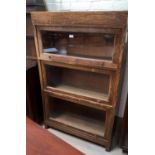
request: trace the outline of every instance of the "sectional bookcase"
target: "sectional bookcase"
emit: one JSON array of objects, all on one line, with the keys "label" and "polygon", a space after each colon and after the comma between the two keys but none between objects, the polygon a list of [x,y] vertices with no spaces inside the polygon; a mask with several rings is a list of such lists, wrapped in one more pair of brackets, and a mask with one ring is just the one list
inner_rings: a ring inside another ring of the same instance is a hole
[{"label": "sectional bookcase", "polygon": [[37,59],[39,68],[42,91],[44,111],[44,122],[47,127],[51,127],[96,143],[105,146],[107,150],[110,150],[111,142],[111,138],[115,114],[118,103],[118,96],[121,72],[124,50],[124,45],[126,33],[127,16],[127,12],[32,12],[31,15],[34,28],[34,33]]}]

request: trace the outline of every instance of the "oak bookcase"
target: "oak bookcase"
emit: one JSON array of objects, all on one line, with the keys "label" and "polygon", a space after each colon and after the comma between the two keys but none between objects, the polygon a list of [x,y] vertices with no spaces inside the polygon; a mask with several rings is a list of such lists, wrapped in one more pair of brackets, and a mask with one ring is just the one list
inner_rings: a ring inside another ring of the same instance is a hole
[{"label": "oak bookcase", "polygon": [[124,45],[126,36],[127,12],[32,12],[31,15],[34,28],[34,34],[37,58],[39,69],[44,109],[44,122],[47,127],[52,127],[73,135],[77,136],[96,143],[105,146],[106,150],[110,150],[111,142],[111,137],[115,114],[118,103],[118,95],[124,51]]}]

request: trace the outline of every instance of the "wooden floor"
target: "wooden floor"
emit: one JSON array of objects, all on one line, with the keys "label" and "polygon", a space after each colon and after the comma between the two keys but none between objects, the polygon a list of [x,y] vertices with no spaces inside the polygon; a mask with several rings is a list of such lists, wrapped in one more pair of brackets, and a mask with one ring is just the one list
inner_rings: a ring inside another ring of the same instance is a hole
[{"label": "wooden floor", "polygon": [[50,133],[46,130],[36,124],[29,119],[27,117],[26,124],[26,155],[85,155],[79,151],[59,138],[54,135]]}]

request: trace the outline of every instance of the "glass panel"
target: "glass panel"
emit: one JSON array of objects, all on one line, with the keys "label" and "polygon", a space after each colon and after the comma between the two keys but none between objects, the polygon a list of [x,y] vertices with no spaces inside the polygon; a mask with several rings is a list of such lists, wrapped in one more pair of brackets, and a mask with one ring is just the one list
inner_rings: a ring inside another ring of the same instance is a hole
[{"label": "glass panel", "polygon": [[61,32],[41,31],[41,35],[43,44],[43,52],[45,53],[49,53],[62,55],[75,56],[90,58],[103,59],[112,60],[112,56],[114,52],[114,35],[110,34],[94,33],[77,33]]}]

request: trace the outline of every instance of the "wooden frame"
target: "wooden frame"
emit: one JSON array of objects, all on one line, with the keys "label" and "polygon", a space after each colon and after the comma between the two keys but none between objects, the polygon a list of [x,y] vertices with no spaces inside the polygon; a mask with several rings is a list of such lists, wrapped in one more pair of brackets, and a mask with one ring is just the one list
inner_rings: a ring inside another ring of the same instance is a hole
[{"label": "wooden frame", "polygon": [[[42,91],[44,110],[44,120],[46,127],[49,126],[77,136],[99,144],[105,146],[106,150],[110,150],[111,146],[111,135],[113,127],[114,119],[116,108],[118,101],[118,97],[122,64],[123,60],[124,52],[124,45],[126,33],[127,17],[127,12],[35,12],[31,13],[32,21],[34,28],[34,33],[38,64],[39,68]],[[99,33],[112,34],[115,36],[114,41],[114,52],[111,60],[100,59],[90,58],[85,58],[78,56],[72,56],[44,53],[42,51],[43,47],[42,43],[41,30],[47,31],[70,32],[85,33],[83,32],[94,33]],[[76,92],[71,92],[63,91],[47,84],[47,79],[45,67],[45,63],[46,64],[60,68],[64,68],[68,69],[85,71],[94,74],[108,75],[110,79],[108,91],[108,98],[104,99],[99,99],[94,96],[90,97],[91,96],[77,94]],[[49,109],[48,105],[49,103],[48,96],[52,96],[52,98],[56,98],[72,104],[90,108],[103,111],[106,117],[104,125],[105,129],[104,136],[98,136],[92,133],[87,132],[83,129],[76,128],[73,126],[61,123],[56,120],[50,120],[48,114]]]},{"label": "wooden frame", "polygon": [[[82,101],[88,103],[90,103],[92,106],[93,102],[95,104],[97,109],[99,108],[112,107],[112,103],[114,103],[110,101],[112,100],[110,93],[111,95],[112,91],[111,93],[112,89],[112,83],[114,83],[115,78],[114,80],[115,73],[102,70],[93,71],[93,73],[100,73],[102,75],[104,74],[109,76],[110,77],[109,88],[108,92],[107,97],[106,97],[102,99],[100,99],[92,97],[88,97],[86,94],[86,96],[75,94],[77,93],[70,93],[64,92],[58,89],[54,88],[50,86],[49,87],[47,83],[46,79],[47,81],[46,73],[44,65],[47,64],[51,65],[52,66],[58,66],[60,65],[56,65],[51,62],[44,61],[40,61],[42,62],[41,65],[43,75],[42,78],[43,76],[44,91],[49,92],[50,92],[51,89],[51,93],[52,93],[59,96],[60,98],[61,94],[63,94],[62,96],[70,98],[75,99],[75,102],[79,101],[77,100]],[[69,66],[73,69],[78,70],[79,68],[73,66]],[[64,65],[63,67],[67,68],[69,67]],[[83,68],[80,68],[80,70],[83,70]],[[88,70],[90,72],[92,72],[92,70]],[[87,71],[87,69],[84,69],[85,72],[85,70]]]},{"label": "wooden frame", "polygon": [[[115,70],[113,71],[117,70],[118,67],[117,64],[113,63],[112,61],[106,60],[101,60],[90,58],[82,58],[74,56],[70,56],[68,59],[68,56],[63,56],[52,54],[43,53],[42,51],[43,47],[41,40],[42,40],[40,31],[44,30],[49,31],[58,31],[60,30],[64,32],[70,31],[71,30],[67,27],[68,28],[64,27],[63,30],[60,26],[52,28],[50,27],[45,27],[37,26],[37,27],[36,31],[37,29],[38,45],[39,51],[38,55],[40,60],[52,61],[53,62],[64,63],[66,64],[79,66],[90,67],[102,69]],[[115,29],[107,32],[105,29],[98,28],[90,29],[87,30],[86,28],[78,28],[78,32],[91,32],[96,33],[98,32],[103,33],[111,33],[109,32],[115,33],[117,34],[119,30]],[[76,28],[72,28],[72,30],[71,31],[76,32]],[[114,54],[117,55],[117,53]]]}]

